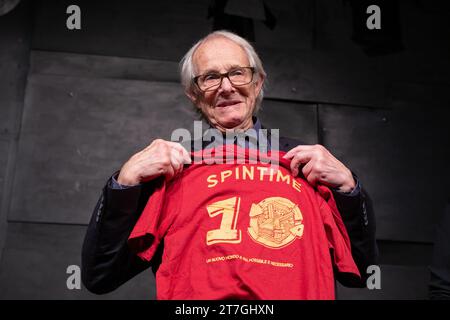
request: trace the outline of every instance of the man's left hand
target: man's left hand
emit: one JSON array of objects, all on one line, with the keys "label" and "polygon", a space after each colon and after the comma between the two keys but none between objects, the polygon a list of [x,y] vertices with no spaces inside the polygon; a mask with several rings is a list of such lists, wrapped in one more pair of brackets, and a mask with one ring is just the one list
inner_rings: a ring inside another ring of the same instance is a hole
[{"label": "man's left hand", "polygon": [[347,167],[333,156],[326,148],[321,145],[299,145],[286,153],[282,158],[291,159],[291,171],[294,176],[297,176],[300,168],[304,176],[310,184],[314,186],[318,184],[322,184],[337,189],[342,192],[351,192],[355,187],[355,181],[351,172]]}]

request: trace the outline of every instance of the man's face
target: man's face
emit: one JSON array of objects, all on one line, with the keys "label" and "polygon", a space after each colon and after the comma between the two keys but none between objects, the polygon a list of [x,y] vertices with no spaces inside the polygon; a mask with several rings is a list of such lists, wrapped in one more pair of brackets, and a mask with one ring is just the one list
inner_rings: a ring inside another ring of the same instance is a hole
[{"label": "man's face", "polygon": [[[211,91],[201,92],[195,96],[188,94],[193,103],[199,108],[212,126],[224,132],[228,129],[247,129],[253,127],[252,116],[256,103],[256,99],[262,87],[263,79],[259,74],[255,74],[251,83],[241,86],[233,86],[228,79],[224,77],[220,86],[216,89]],[[249,62],[245,50],[237,44],[226,38],[222,37],[216,37],[208,40],[198,47],[193,56],[193,61],[196,75],[200,75],[211,72],[225,73],[235,67],[249,67]]]}]

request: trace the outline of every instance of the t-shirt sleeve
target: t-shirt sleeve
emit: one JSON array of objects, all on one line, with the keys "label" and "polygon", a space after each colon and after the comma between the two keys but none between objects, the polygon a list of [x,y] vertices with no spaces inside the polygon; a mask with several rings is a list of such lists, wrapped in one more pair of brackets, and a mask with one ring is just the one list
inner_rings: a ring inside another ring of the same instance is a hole
[{"label": "t-shirt sleeve", "polygon": [[150,261],[168,229],[169,225],[167,222],[166,213],[166,208],[167,186],[165,181],[161,181],[153,193],[149,198],[145,207],[140,217],[134,227],[128,239],[128,244],[131,250],[144,260]]},{"label": "t-shirt sleeve", "polygon": [[335,268],[338,272],[352,274],[360,279],[360,273],[352,257],[350,240],[346,229],[330,189],[325,186],[320,185],[318,188],[318,200],[320,205],[320,209],[324,225],[333,262]]}]

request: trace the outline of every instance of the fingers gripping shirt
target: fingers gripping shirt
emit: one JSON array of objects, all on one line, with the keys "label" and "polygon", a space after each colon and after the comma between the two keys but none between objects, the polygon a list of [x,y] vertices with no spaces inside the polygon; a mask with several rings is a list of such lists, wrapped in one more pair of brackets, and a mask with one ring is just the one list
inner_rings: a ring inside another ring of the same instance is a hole
[{"label": "fingers gripping shirt", "polygon": [[162,260],[156,275],[157,299],[335,299],[333,270],[360,277],[359,272],[352,258],[349,238],[330,190],[323,185],[313,189],[303,177],[293,177],[290,172],[290,161],[282,158],[285,152],[272,152],[271,157],[279,159],[279,165],[268,163],[266,155],[259,154],[258,160],[251,162],[247,149],[234,149],[238,156],[233,163],[213,164],[205,153],[193,154],[194,160],[200,156],[203,161],[196,161],[169,183],[163,181],[152,195],[129,238],[129,244],[139,257],[148,261],[152,259],[158,246],[163,246]]}]

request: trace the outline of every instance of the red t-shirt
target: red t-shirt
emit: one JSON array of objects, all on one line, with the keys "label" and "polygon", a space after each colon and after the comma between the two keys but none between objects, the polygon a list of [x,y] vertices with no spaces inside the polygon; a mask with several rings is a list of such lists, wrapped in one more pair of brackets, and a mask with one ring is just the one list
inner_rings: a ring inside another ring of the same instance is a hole
[{"label": "red t-shirt", "polygon": [[[167,183],[163,182],[153,193],[129,238],[129,246],[143,259],[150,262],[159,244],[164,246],[161,264],[156,274],[157,299],[335,299],[333,267],[337,271],[360,276],[351,254],[349,238],[330,190],[322,185],[314,189],[304,178],[292,176],[289,167],[290,161],[281,158],[284,152],[272,152],[271,157],[279,155],[280,166],[276,167],[264,160],[250,163],[212,164],[205,152],[203,162],[190,165],[176,178]],[[238,149],[238,159],[249,159],[248,150]],[[201,153],[196,153],[197,161]]]}]

